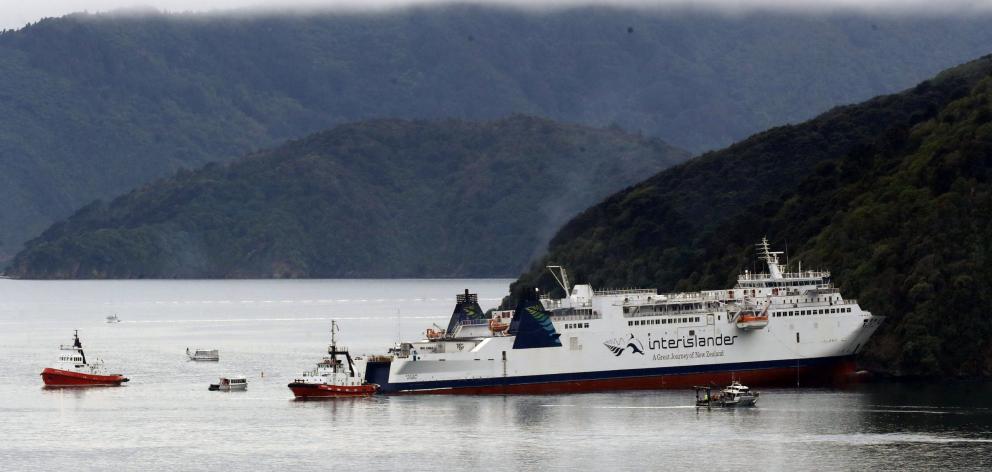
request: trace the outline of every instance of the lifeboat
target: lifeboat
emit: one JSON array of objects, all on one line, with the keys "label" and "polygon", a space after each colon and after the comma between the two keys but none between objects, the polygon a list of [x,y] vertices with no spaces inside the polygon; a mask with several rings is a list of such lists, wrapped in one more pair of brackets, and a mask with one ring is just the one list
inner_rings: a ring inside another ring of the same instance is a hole
[{"label": "lifeboat", "polygon": [[[380,387],[376,384],[366,382],[357,368],[347,349],[336,345],[336,337],[337,327],[336,322],[332,320],[331,337],[331,344],[328,349],[328,356],[323,358],[317,365],[317,369],[305,373],[288,385],[296,398],[301,400],[312,399],[350,397],[366,397],[375,394]],[[345,362],[338,358],[343,357]]]},{"label": "lifeboat", "polygon": [[501,318],[493,317],[489,322],[489,329],[494,335],[498,334],[502,334],[506,332],[509,328],[509,324],[502,321]]},{"label": "lifeboat", "polygon": [[736,326],[740,329],[746,330],[761,329],[767,326],[768,322],[768,318],[767,307],[763,311],[759,313],[754,310],[744,310],[737,315]]},{"label": "lifeboat", "polygon": [[130,380],[120,374],[109,374],[105,372],[101,361],[93,362],[88,362],[82,347],[77,330],[74,335],[74,343],[69,346],[61,345],[57,367],[45,368],[40,375],[46,387],[84,387],[107,386],[118,386]]},{"label": "lifeboat", "polygon": [[427,329],[425,334],[427,339],[433,341],[438,340],[444,337],[445,331],[441,329],[436,329],[430,328]]}]

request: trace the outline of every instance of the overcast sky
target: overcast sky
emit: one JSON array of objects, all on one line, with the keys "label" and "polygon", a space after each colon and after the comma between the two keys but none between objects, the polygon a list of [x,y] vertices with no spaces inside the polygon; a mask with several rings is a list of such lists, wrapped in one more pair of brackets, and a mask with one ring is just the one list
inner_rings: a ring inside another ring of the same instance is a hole
[{"label": "overcast sky", "polygon": [[[299,8],[345,9],[366,8],[387,8],[415,4],[453,3],[451,0],[0,0],[0,28],[17,28],[45,17],[60,16],[77,11],[104,12],[122,8],[149,7],[172,12],[221,10],[250,8],[283,11],[290,7]],[[868,11],[884,14],[968,14],[977,11],[992,11],[992,0],[634,0],[462,0],[462,3],[491,3],[524,6],[540,5],[554,7],[588,4],[622,4],[642,6],[679,6],[692,5],[736,11],[760,8],[831,11],[842,10]]]}]

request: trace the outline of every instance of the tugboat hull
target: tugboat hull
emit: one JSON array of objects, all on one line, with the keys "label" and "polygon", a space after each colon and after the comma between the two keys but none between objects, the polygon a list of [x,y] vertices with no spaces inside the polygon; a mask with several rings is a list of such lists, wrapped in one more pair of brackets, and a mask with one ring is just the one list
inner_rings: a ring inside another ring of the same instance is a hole
[{"label": "tugboat hull", "polygon": [[372,396],[378,390],[378,386],[374,384],[344,386],[321,384],[314,384],[293,382],[287,386],[293,391],[295,397],[299,399],[342,398],[353,397],[363,397]]},{"label": "tugboat hull", "polygon": [[46,387],[87,387],[110,386],[119,386],[123,383],[130,380],[121,375],[116,374],[112,375],[97,375],[51,368],[45,368],[41,374],[44,383]]}]

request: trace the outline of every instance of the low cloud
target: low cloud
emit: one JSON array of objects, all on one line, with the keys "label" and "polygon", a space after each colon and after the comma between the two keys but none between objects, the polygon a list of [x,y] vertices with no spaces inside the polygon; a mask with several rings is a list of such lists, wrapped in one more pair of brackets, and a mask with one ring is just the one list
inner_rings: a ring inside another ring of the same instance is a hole
[{"label": "low cloud", "polygon": [[[881,15],[968,15],[992,11],[992,0],[722,0],[475,0],[36,0],[31,2],[0,2],[0,28],[17,28],[46,17],[56,17],[75,12],[107,12],[124,10],[125,14],[134,14],[138,11],[187,12],[218,12],[229,10],[266,13],[281,12],[385,10],[412,6],[439,5],[457,3],[498,5],[524,9],[554,9],[594,5],[641,8],[707,10],[733,14],[764,10],[806,13],[831,13],[854,12]],[[141,6],[144,10],[132,10]]]}]

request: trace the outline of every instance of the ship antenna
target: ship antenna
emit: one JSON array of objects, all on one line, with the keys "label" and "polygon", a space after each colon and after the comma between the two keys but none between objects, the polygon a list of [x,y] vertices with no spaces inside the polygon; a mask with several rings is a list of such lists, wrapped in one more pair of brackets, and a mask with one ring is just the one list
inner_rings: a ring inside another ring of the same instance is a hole
[{"label": "ship antenna", "polygon": [[332,333],[332,350],[336,352],[336,336],[337,328],[336,321],[332,319],[331,335]]},{"label": "ship antenna", "polygon": [[760,250],[759,258],[767,263],[770,275],[772,279],[781,279],[782,277],[779,265],[779,256],[783,253],[780,251],[771,251],[770,246],[768,242],[767,237],[763,237],[761,243],[757,244],[757,248]]},{"label": "ship antenna", "polygon": [[565,268],[557,265],[547,266],[547,267],[556,281],[559,285],[564,290],[566,298],[570,296],[570,282],[568,278],[567,272]]}]

